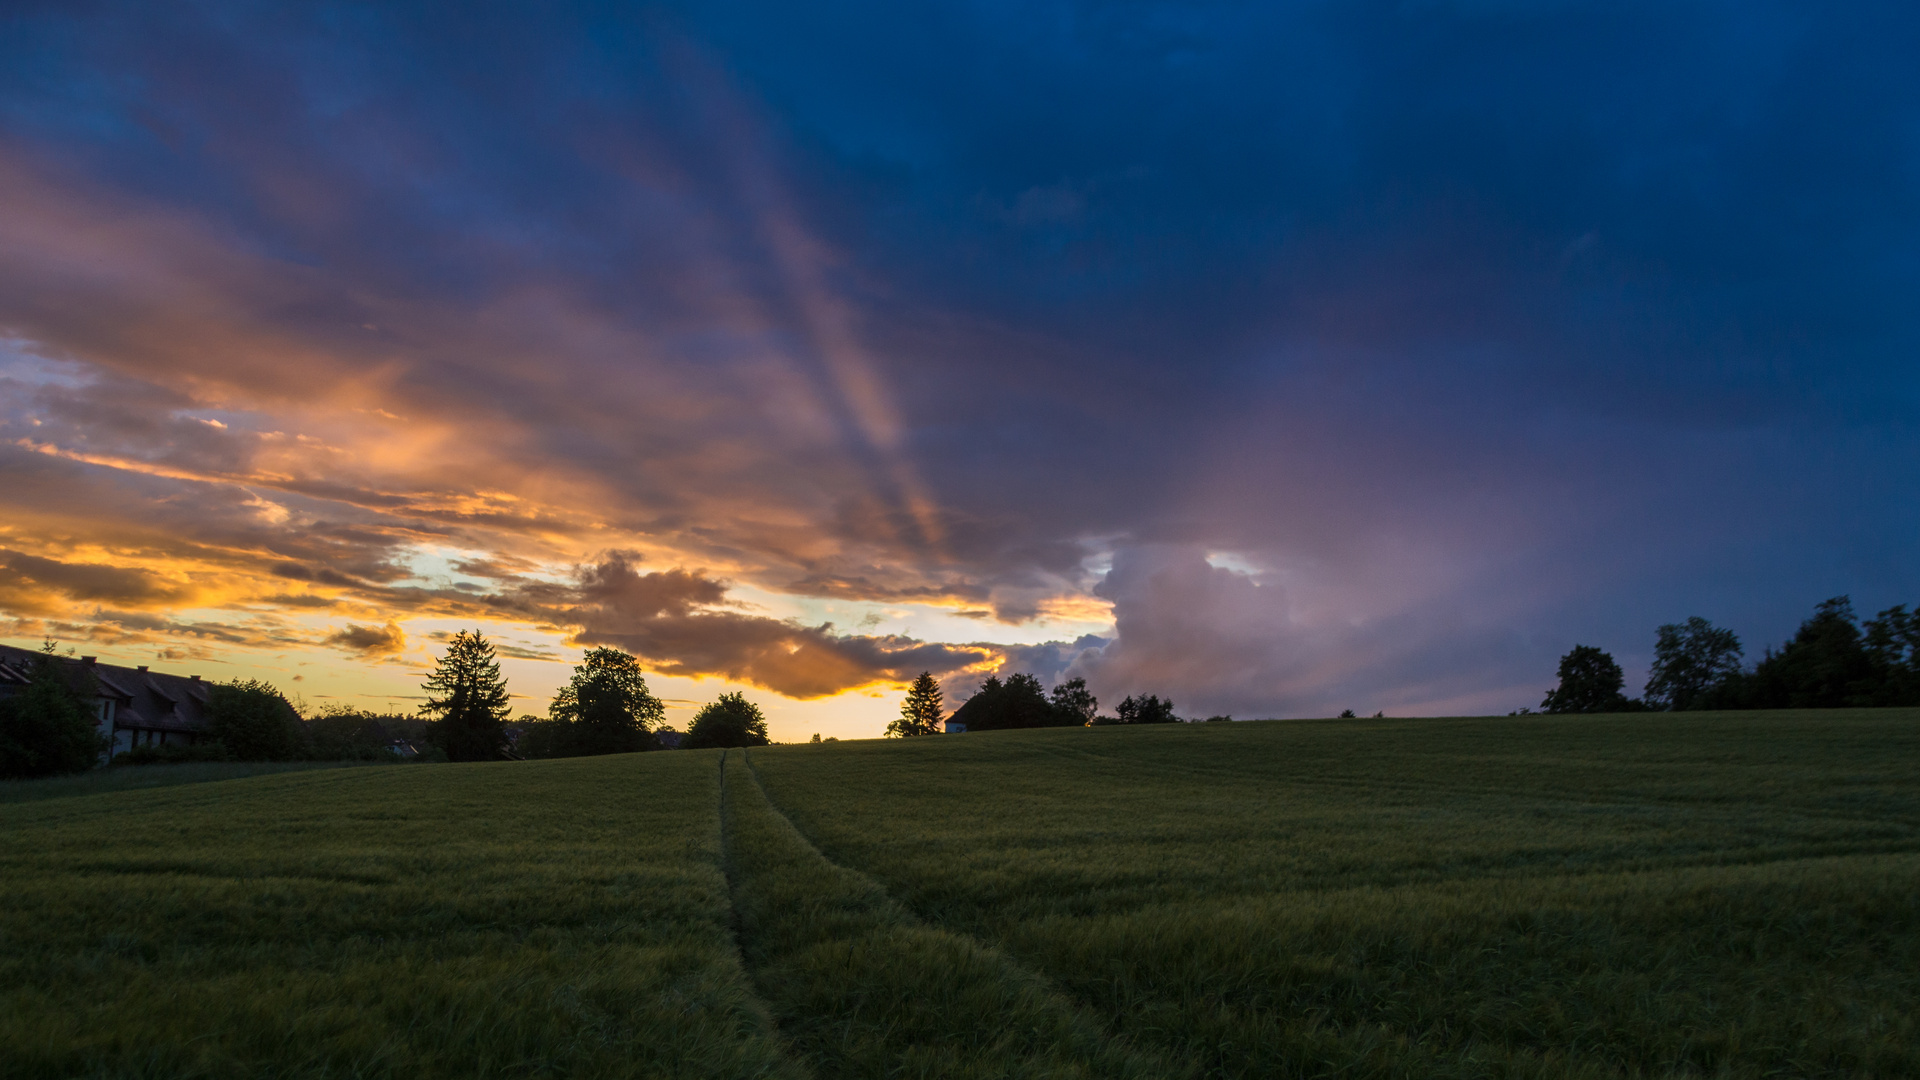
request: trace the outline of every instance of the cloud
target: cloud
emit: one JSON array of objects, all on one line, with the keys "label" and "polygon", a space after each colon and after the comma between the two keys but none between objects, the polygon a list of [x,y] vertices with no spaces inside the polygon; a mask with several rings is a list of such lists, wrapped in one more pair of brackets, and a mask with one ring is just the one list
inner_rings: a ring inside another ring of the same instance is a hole
[{"label": "cloud", "polygon": [[406,636],[403,628],[390,620],[383,626],[362,626],[349,623],[339,630],[329,634],[323,640],[325,644],[370,657],[394,655],[404,652],[406,645]]},{"label": "cloud", "polygon": [[555,662],[562,662],[564,658],[554,651],[543,649],[533,649],[505,643],[496,643],[495,648],[498,655],[511,658]]},{"label": "cloud", "polygon": [[44,614],[64,609],[70,601],[133,608],[162,608],[172,606],[189,606],[197,590],[188,584],[172,580],[140,568],[93,563],[65,562],[0,548],[0,610],[26,614]]},{"label": "cloud", "polygon": [[574,605],[554,617],[575,629],[571,639],[575,644],[616,646],[636,654],[648,667],[670,675],[718,676],[755,685],[798,699],[818,698],[881,682],[907,682],[924,669],[943,675],[990,661],[994,654],[988,647],[927,643],[900,636],[844,635],[827,625],[813,626],[725,609],[725,584],[684,570],[640,573],[625,553],[616,553],[583,570]]},{"label": "cloud", "polygon": [[1202,549],[1179,544],[1123,548],[1096,592],[1113,603],[1117,629],[1113,640],[1077,642],[1063,674],[1084,676],[1103,703],[1146,692],[1175,699],[1186,713],[1252,716],[1327,716],[1343,708],[1396,709],[1417,714],[1503,711],[1533,702],[1532,684],[1552,669],[1551,644],[1528,641],[1504,626],[1466,616],[1456,596],[1375,615],[1304,608],[1279,584],[1261,581],[1252,573],[1211,564]]},{"label": "cloud", "polygon": [[[1894,5],[1733,12],[1694,5],[1266,5],[1115,8],[1094,19],[1044,2],[1015,10],[767,4],[748,19],[723,12],[495,12],[451,45],[432,10],[400,4],[359,19],[271,19],[226,6],[49,7],[14,21],[0,54],[0,548],[0,612],[25,621],[223,649],[325,647],[304,619],[491,618],[641,651],[667,671],[737,677],[802,696],[997,661],[1235,713],[1518,705],[1571,641],[1628,642],[1694,612],[1775,641],[1822,595],[1913,601],[1920,505],[1902,496],[1920,469],[1912,269],[1920,206],[1911,177],[1913,15]],[[735,593],[935,608],[987,639],[1006,623],[1117,621],[1107,643],[945,644],[788,623],[733,602]]]}]

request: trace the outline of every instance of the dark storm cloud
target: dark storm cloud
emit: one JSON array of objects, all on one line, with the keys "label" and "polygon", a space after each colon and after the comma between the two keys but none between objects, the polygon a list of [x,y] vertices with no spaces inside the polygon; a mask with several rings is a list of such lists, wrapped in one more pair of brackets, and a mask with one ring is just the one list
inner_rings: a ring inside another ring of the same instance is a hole
[{"label": "dark storm cloud", "polygon": [[[1914,566],[1920,190],[1920,15],[1894,4],[1434,3],[1243,5],[655,5],[636,12],[478,5],[452,25],[435,8],[15,7],[0,55],[0,329],[67,376],[14,376],[3,408],[9,547],[58,562],[64,537],[337,589],[408,612],[495,610],[646,652],[669,670],[725,673],[803,695],[966,661],[968,647],[849,637],[728,608],[711,578],[620,568],[536,595],[531,564],[645,543],[653,566],[712,565],[763,588],[848,600],[937,603],[1019,622],[1095,589],[1115,607],[1116,640],[1019,654],[1035,670],[1084,670],[1106,693],[1155,692],[1240,713],[1341,707],[1510,708],[1575,639],[1610,645],[1631,661],[1657,623],[1698,613],[1777,640],[1816,598],[1852,591],[1868,609],[1920,595]],[[408,584],[407,553],[429,545],[463,550],[464,592]]]},{"label": "dark storm cloud", "polygon": [[[1425,711],[1464,712],[1486,707],[1478,697],[1490,689],[1514,696],[1514,706],[1535,704],[1533,684],[1553,668],[1556,652],[1474,612],[1456,595],[1370,619],[1296,602],[1286,587],[1230,568],[1210,565],[1201,551],[1180,545],[1124,549],[1099,591],[1114,604],[1117,634],[1113,642],[1087,641],[1073,652],[1062,674],[1085,676],[1091,689],[1108,705],[1126,695],[1153,693],[1173,699],[1186,716],[1230,713],[1245,717],[1332,715],[1344,707],[1391,711],[1410,704]],[[1395,684],[1381,685],[1380,671],[1396,672]]]}]

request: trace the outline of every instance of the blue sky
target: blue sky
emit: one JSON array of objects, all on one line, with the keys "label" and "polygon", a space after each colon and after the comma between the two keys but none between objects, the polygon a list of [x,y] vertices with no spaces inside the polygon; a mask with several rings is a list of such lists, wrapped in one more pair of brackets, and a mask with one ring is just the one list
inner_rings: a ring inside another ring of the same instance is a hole
[{"label": "blue sky", "polygon": [[961,691],[996,666],[1085,675],[1104,699],[1156,691],[1190,711],[1264,715],[1500,711],[1536,703],[1572,643],[1610,648],[1638,679],[1658,624],[1698,614],[1734,628],[1755,655],[1832,594],[1868,611],[1920,599],[1914,506],[1920,118],[1920,18],[1903,4],[1362,3],[1358,4],[602,5],[481,6],[13,5],[0,41],[0,465],[6,632],[249,667],[323,656],[413,679],[445,627],[463,619],[543,640],[563,659],[596,642],[635,648],[662,678],[748,687],[781,702],[896,693],[898,678],[930,666]]}]

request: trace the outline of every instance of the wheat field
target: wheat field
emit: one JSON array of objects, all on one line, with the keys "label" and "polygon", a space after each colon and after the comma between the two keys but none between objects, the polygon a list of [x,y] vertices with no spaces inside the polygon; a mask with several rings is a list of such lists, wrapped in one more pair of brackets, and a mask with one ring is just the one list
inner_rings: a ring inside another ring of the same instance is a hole
[{"label": "wheat field", "polygon": [[523,763],[339,769],[92,792],[82,785],[1,804],[0,1075],[13,1076],[1122,1077],[1705,1077],[1920,1076],[1920,711],[1869,711],[1246,723],[1032,731]]}]

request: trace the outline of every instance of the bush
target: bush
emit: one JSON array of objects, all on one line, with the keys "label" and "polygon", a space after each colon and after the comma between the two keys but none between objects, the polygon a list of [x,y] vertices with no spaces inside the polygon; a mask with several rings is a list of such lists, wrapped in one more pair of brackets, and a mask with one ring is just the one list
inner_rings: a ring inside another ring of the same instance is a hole
[{"label": "bush", "polygon": [[233,761],[291,761],[307,756],[309,749],[307,733],[294,709],[272,685],[258,680],[237,680],[231,683],[213,685],[208,704],[211,733],[226,749]]},{"label": "bush", "polygon": [[398,760],[389,745],[396,740],[410,741],[418,748],[426,746],[427,723],[415,717],[396,714],[378,714],[352,710],[336,710],[306,721],[310,756],[316,761],[375,761]]},{"label": "bush", "polygon": [[0,778],[17,779],[82,772],[94,767],[106,745],[98,730],[96,719],[83,696],[68,682],[69,665],[53,654],[50,641],[44,654],[36,660],[32,680],[23,691],[0,700]]},{"label": "bush", "polygon": [[115,755],[110,763],[115,766],[130,766],[164,764],[180,764],[202,762],[225,762],[234,760],[232,754],[224,744],[218,741],[211,741],[187,746],[150,745],[136,747]]}]

